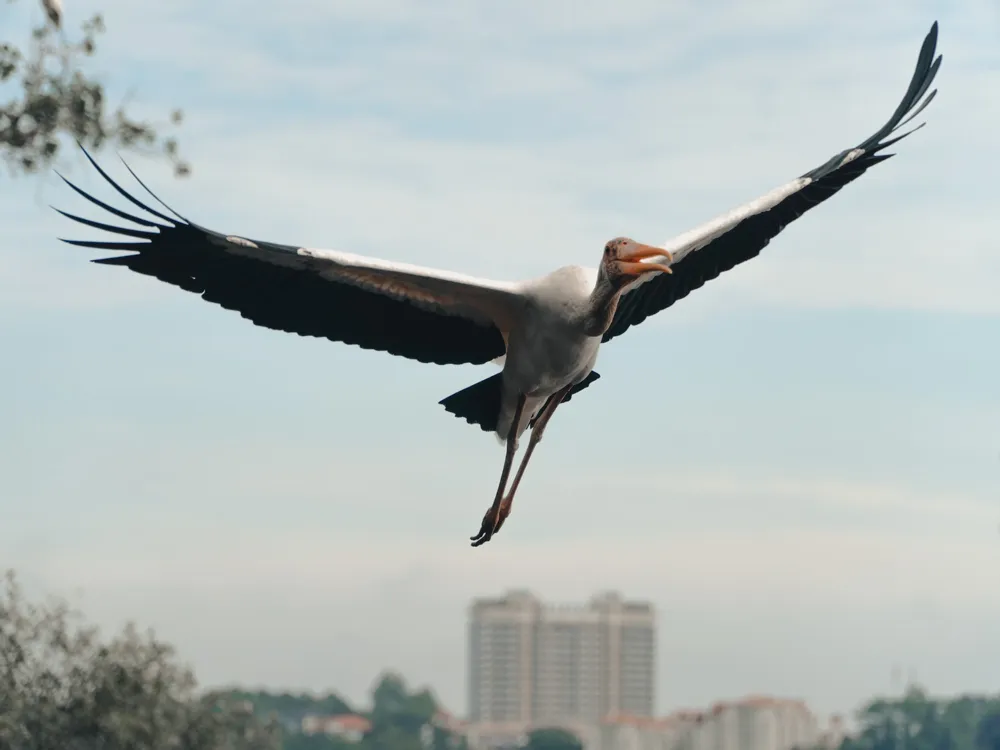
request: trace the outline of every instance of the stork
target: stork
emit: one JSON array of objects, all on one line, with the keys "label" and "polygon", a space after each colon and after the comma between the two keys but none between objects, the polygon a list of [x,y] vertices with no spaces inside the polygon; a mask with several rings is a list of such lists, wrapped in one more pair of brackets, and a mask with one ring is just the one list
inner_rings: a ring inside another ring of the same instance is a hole
[{"label": "stork", "polygon": [[[504,524],[527,465],[557,407],[600,377],[593,369],[601,346],[735,266],[755,257],[787,225],[889,156],[884,150],[924,125],[896,134],[933,100],[937,90],[927,93],[943,59],[936,52],[938,25],[936,21],[924,39],[909,87],[891,118],[873,135],[790,182],[656,247],[621,236],[606,243],[597,268],[567,266],[535,279],[514,282],[494,280],[337,251],[270,242],[221,233],[189,221],[162,202],[126,164],[131,175],[168,214],[144,204],[115,182],[84,150],[92,165],[122,197],[152,218],[114,208],[63,178],[80,196],[134,226],[112,225],[58,211],[76,222],[129,238],[125,241],[64,240],[76,246],[129,253],[94,259],[95,263],[123,267],[200,295],[205,300],[235,311],[259,326],[334,341],[437,365],[502,362],[502,371],[441,400],[445,410],[497,436],[507,447],[497,492],[472,542],[476,547],[491,539]],[[506,490],[520,437],[531,427],[530,440],[510,487]]]}]

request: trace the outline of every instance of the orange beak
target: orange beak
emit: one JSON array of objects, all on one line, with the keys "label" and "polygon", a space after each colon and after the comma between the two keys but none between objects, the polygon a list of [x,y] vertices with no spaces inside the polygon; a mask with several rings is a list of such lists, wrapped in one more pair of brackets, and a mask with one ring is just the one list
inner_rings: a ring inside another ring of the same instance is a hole
[{"label": "orange beak", "polygon": [[636,276],[655,271],[666,273],[672,273],[671,266],[659,263],[650,263],[640,262],[645,259],[653,257],[666,257],[672,263],[672,255],[665,249],[639,244],[636,251],[619,257],[619,267],[622,272]]}]

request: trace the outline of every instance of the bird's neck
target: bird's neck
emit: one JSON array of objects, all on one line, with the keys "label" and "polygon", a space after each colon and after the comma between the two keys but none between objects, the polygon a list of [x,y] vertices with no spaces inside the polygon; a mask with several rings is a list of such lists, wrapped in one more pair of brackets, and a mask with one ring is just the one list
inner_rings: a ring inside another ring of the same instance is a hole
[{"label": "bird's neck", "polygon": [[602,336],[610,326],[615,314],[621,293],[603,274],[598,277],[597,283],[589,298],[584,319],[584,330],[587,336]]}]

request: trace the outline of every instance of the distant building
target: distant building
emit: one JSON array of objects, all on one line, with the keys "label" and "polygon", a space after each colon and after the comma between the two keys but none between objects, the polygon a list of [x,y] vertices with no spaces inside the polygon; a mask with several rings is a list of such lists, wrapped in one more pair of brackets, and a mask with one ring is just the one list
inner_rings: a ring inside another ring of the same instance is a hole
[{"label": "distant building", "polygon": [[[754,696],[735,701],[717,703],[706,710],[678,711],[664,718],[654,718],[621,713],[608,716],[592,726],[582,722],[559,722],[559,726],[575,733],[583,743],[585,750],[807,750],[820,745],[826,735],[819,731],[817,719],[802,701],[777,698]],[[502,737],[498,732],[470,731],[469,740],[473,748],[493,748],[516,744],[497,742]],[[522,728],[524,733],[534,727],[529,725]]]},{"label": "distant building", "polygon": [[501,598],[475,600],[470,609],[468,641],[468,680],[470,719],[477,736],[490,746],[519,743],[530,726],[561,725],[594,740],[604,717],[621,714],[651,718],[655,703],[656,615],[651,603],[626,601],[614,592],[596,596],[585,606],[547,606],[527,591],[511,591]]},{"label": "distant building", "polygon": [[365,717],[353,714],[344,714],[331,716],[307,715],[301,720],[301,731],[305,734],[324,734],[343,738],[352,742],[360,741],[371,728],[370,722]]},{"label": "distant building", "polygon": [[593,597],[586,605],[556,606],[544,603],[527,591],[514,590],[499,598],[474,600],[468,614],[468,690],[469,722],[465,729],[470,746],[478,750],[516,748],[524,744],[531,729],[558,727],[577,734],[586,750],[810,750],[820,745],[836,750],[844,733],[842,722],[836,719],[821,733],[816,717],[802,700],[757,696],[717,703],[705,710],[678,711],[664,718],[654,718],[656,690],[656,613],[650,603],[623,600],[616,592]]},{"label": "distant building", "polygon": [[669,717],[665,719],[654,719],[625,715],[607,717],[601,724],[598,742],[587,746],[587,750],[674,750],[687,725],[685,721],[678,717]]},{"label": "distant building", "polygon": [[671,750],[788,750],[812,748],[819,742],[820,734],[817,719],[804,702],[797,700],[757,696],[752,696],[737,701],[717,703],[708,710],[699,714],[685,713],[681,722],[674,722],[684,727],[676,735]]}]

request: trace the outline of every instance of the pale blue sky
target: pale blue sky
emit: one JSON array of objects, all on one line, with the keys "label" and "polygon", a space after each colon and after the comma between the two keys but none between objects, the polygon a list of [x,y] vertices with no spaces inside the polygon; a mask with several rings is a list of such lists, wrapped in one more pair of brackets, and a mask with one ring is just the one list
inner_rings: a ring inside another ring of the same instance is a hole
[{"label": "pale blue sky", "polygon": [[[523,585],[548,598],[572,602],[608,586],[655,602],[661,615],[661,710],[757,691],[802,696],[820,711],[850,710],[871,693],[888,689],[894,664],[938,691],[1000,688],[1000,350],[1000,218],[994,165],[1000,164],[1000,7],[985,0],[678,2],[440,2],[292,0],[270,4],[70,0],[69,26],[100,8],[110,28],[96,63],[117,98],[134,87],[137,110],[163,116],[176,104],[188,114],[180,143],[195,172],[179,182],[164,163],[129,156],[147,183],[183,215],[221,231],[312,246],[331,247],[503,278],[537,275],[565,263],[595,264],[606,239],[621,234],[656,243],[797,176],[875,131],[897,105],[930,22],[941,21],[939,97],[925,113],[928,127],[896,147],[899,154],[787,229],[763,254],[605,347],[597,367],[604,378],[559,412],[525,480],[515,513],[495,542],[474,551],[467,545],[494,490],[503,455],[493,438],[448,415],[436,402],[493,370],[432,367],[268,330],[153,280],[85,262],[93,254],[55,241],[81,232],[45,206],[88,211],[54,176],[0,182],[0,389],[0,566],[14,565],[32,587],[74,596],[90,617],[111,627],[131,617],[175,642],[205,682],[337,689],[358,700],[383,666],[434,686],[448,706],[464,712],[464,611],[469,598]],[[26,31],[41,10],[26,0],[0,9],[2,27]],[[62,166],[87,188],[99,185],[75,153]],[[122,176],[113,152],[100,159]]]}]

